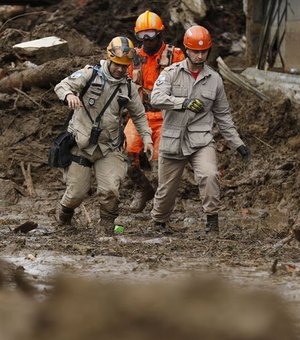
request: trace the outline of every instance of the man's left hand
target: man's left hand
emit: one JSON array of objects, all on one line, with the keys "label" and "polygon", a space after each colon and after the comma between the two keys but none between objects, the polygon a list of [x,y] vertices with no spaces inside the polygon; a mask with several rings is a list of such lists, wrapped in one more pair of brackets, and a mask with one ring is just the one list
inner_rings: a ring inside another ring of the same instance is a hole
[{"label": "man's left hand", "polygon": [[146,154],[149,161],[152,160],[153,156],[154,148],[153,149],[153,144],[145,144],[144,147],[144,151]]}]

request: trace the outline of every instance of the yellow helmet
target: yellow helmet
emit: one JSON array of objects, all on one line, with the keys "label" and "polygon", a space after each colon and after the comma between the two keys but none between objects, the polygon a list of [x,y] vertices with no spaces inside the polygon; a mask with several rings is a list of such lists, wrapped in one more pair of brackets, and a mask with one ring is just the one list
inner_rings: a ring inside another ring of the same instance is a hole
[{"label": "yellow helmet", "polygon": [[120,36],[113,38],[107,47],[107,59],[112,61],[117,64],[125,65],[129,65],[132,63],[134,56],[135,53],[134,46],[131,40],[126,37]]}]

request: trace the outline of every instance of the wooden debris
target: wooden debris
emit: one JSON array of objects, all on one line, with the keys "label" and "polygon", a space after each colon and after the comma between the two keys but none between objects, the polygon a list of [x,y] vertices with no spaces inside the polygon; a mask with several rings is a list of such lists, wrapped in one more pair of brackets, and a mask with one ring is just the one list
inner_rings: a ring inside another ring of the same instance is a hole
[{"label": "wooden debris", "polygon": [[2,5],[4,6],[0,6],[0,18],[5,20],[18,15],[24,13],[26,8],[24,5],[14,5],[16,6],[8,5]]},{"label": "wooden debris", "polygon": [[87,220],[88,225],[89,225],[93,222],[92,221],[90,217],[87,210],[84,205],[83,203],[81,206],[84,214]]},{"label": "wooden debris", "polygon": [[271,267],[271,273],[274,274],[277,272],[278,259],[275,259]]},{"label": "wooden debris", "polygon": [[24,233],[28,233],[28,232],[37,228],[38,226],[38,224],[34,222],[30,221],[28,221],[20,225],[13,229],[15,230],[12,230],[16,233],[20,232]]},{"label": "wooden debris", "polygon": [[290,235],[286,237],[279,241],[275,244],[272,247],[273,250],[276,250],[282,247],[286,244],[290,243],[294,238],[294,235]]},{"label": "wooden debris", "polygon": [[27,167],[27,170],[25,170],[24,162],[22,161],[20,165],[21,167],[22,172],[24,177],[26,186],[29,194],[32,197],[36,197],[36,193],[34,187],[33,188],[33,183],[31,175],[31,164],[29,163]]},{"label": "wooden debris", "polygon": [[[0,27],[0,31],[2,31],[7,24],[11,21],[17,19],[21,17],[37,15],[45,14],[48,12],[44,11],[40,11],[36,12],[29,12],[20,14],[12,17],[5,21]],[[0,0],[0,4],[1,4],[1,0]]]},{"label": "wooden debris", "polygon": [[49,88],[52,84],[56,84],[68,75],[72,69],[80,67],[80,60],[76,58],[68,59],[61,58],[60,64],[57,68],[57,60],[47,62],[47,63],[40,65],[33,69],[27,69],[19,72],[15,72],[4,78],[0,80],[0,92],[5,93],[12,93],[16,91],[15,88],[17,88],[23,91],[29,90],[33,87],[44,88]]},{"label": "wooden debris", "polygon": [[252,136],[263,144],[269,147],[270,149],[274,149],[274,147],[273,147],[258,137],[256,136]]},{"label": "wooden debris", "polygon": [[270,98],[257,89],[241,76],[231,71],[220,56],[217,59],[218,66],[221,74],[223,77],[236,85],[245,89],[253,93],[263,100],[268,101],[270,100]]},{"label": "wooden debris", "polygon": [[27,94],[21,90],[17,88],[14,88],[15,91],[21,94],[27,98],[40,108],[43,109],[43,106],[41,105],[32,98]]}]

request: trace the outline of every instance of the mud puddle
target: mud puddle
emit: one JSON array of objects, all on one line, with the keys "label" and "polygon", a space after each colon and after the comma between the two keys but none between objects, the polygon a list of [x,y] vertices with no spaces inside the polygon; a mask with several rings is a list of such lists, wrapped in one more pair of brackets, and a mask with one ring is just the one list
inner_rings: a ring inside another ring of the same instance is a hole
[{"label": "mud puddle", "polygon": [[[298,283],[300,269],[299,244],[296,240],[279,247],[273,247],[288,235],[288,216],[276,211],[257,209],[244,209],[240,211],[225,210],[220,213],[221,232],[218,237],[207,237],[203,232],[204,217],[199,217],[198,204],[189,204],[190,209],[184,213],[178,208],[174,213],[174,226],[184,227],[186,231],[170,236],[157,235],[145,236],[144,231],[150,220],[148,212],[132,216],[123,209],[122,213],[125,230],[123,234],[112,237],[98,236],[95,231],[97,225],[86,225],[83,213],[78,212],[76,216],[77,225],[74,230],[65,230],[58,227],[54,215],[54,203],[41,210],[42,203],[36,204],[26,202],[26,205],[12,206],[8,209],[3,209],[0,221],[0,258],[24,269],[25,274],[33,285],[38,288],[41,296],[51,288],[55,276],[61,273],[79,277],[94,278],[107,281],[149,282],[182,277],[196,273],[204,276],[210,274],[238,284],[242,287],[256,287],[270,291],[275,291],[287,301],[297,318],[297,323],[300,327],[300,287]],[[15,234],[13,230],[16,225],[32,219],[38,224],[38,228],[26,234]],[[93,212],[93,206],[86,205],[87,212]]]},{"label": "mud puddle", "polygon": [[[243,267],[233,268],[226,265],[221,265],[212,261],[209,263],[200,259],[191,261],[187,261],[187,259],[175,258],[168,263],[168,268],[151,269],[146,267],[135,261],[130,261],[123,257],[107,256],[92,256],[67,255],[57,252],[42,252],[34,255],[23,253],[11,256],[2,256],[3,259],[17,266],[22,266],[31,281],[40,293],[39,299],[43,299],[43,292],[51,290],[52,280],[56,275],[62,274],[97,279],[108,282],[112,281],[145,282],[150,282],[168,279],[177,279],[185,276],[199,274],[204,276],[208,274],[220,277],[228,281],[236,283],[242,287],[249,288],[258,288],[267,291],[271,291],[275,292],[286,300],[295,317],[297,326],[300,331],[300,287],[297,277],[293,276],[273,276],[269,271],[260,270],[254,267]],[[300,263],[296,264],[300,269]]]},{"label": "mud puddle", "polygon": [[[23,267],[30,280],[41,293],[46,289],[51,288],[51,283],[54,277],[61,274],[97,279],[105,281],[149,282],[182,277],[196,274],[217,276],[246,288],[259,288],[263,290],[275,292],[284,298],[289,304],[296,317],[298,326],[300,329],[300,287],[296,275],[284,276],[280,274],[271,274],[269,270],[262,270],[252,266],[240,266],[236,268],[221,264],[213,260],[207,261],[200,259],[187,260],[186,258],[173,258],[167,265],[152,269],[136,261],[129,260],[123,257],[109,256],[91,256],[67,255],[60,252],[43,252],[32,254],[24,252],[18,254],[2,256],[3,259],[17,266]],[[167,240],[155,239],[147,240],[148,243],[163,242]],[[295,267],[300,268],[300,263],[293,263]],[[122,237],[120,242],[124,242],[126,238]]]}]

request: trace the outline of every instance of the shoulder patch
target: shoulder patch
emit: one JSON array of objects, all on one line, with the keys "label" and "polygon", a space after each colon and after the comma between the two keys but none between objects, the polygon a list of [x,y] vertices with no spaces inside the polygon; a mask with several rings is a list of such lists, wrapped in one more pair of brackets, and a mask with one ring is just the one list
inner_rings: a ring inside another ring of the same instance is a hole
[{"label": "shoulder patch", "polygon": [[83,68],[86,72],[86,70],[96,67],[97,66],[90,65],[88,64]]},{"label": "shoulder patch", "polygon": [[177,67],[179,67],[178,63],[173,63],[173,64],[166,68],[165,67],[165,71],[171,71],[175,69]]},{"label": "shoulder patch", "polygon": [[162,75],[162,74],[157,78],[156,83],[157,87],[158,86],[162,84],[165,80],[166,79],[165,75]]},{"label": "shoulder patch", "polygon": [[77,71],[72,74],[71,74],[70,78],[72,79],[76,79],[81,77],[82,75],[83,77],[84,72],[82,70],[78,70],[80,71]]}]

